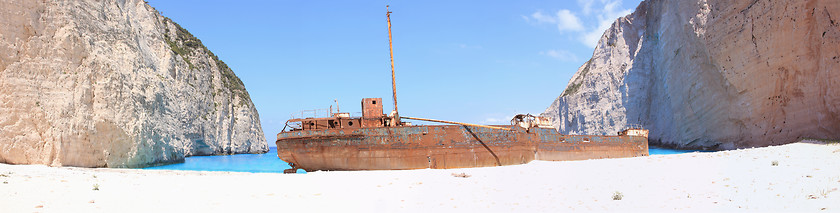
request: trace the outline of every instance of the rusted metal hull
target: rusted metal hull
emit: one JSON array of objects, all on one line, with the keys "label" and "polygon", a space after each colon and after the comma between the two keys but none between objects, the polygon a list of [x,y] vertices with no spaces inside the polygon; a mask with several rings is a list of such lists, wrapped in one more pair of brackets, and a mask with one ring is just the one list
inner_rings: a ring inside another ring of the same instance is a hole
[{"label": "rusted metal hull", "polygon": [[479,167],[524,164],[534,160],[574,160],[647,156],[648,152],[647,138],[638,136],[597,136],[563,135],[557,133],[554,129],[534,128],[527,132],[523,128],[511,131],[477,127],[469,127],[454,125],[432,125],[428,126],[411,126],[347,129],[308,130],[279,133],[277,141],[278,157],[296,167],[307,171],[326,170],[394,170],[431,168],[435,169]]}]

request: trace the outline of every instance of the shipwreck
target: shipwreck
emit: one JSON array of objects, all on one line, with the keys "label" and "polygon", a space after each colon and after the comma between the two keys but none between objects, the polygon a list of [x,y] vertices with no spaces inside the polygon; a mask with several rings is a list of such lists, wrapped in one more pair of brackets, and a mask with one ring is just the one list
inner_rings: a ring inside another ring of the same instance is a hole
[{"label": "shipwreck", "polygon": [[[293,173],[300,169],[307,171],[330,170],[386,170],[467,168],[523,164],[536,160],[559,161],[648,156],[648,131],[640,128],[629,128],[614,135],[562,135],[553,128],[548,118],[524,114],[513,116],[510,125],[481,125],[440,120],[400,116],[398,112],[393,54],[393,46],[391,45],[391,65],[393,102],[394,110],[384,115],[382,98],[366,98],[361,101],[361,116],[354,116],[337,108],[336,113],[330,109],[327,115],[306,117],[306,113],[288,120],[282,132],[277,134],[277,156],[292,166],[285,172]],[[444,125],[414,125],[404,120],[414,120],[441,123]],[[390,11],[385,11],[388,19],[389,45],[391,40]]]}]

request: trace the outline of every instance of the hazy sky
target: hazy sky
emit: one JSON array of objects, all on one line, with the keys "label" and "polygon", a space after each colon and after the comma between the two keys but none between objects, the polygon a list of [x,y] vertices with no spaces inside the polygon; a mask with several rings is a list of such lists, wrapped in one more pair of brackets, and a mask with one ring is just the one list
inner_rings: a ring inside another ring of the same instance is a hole
[{"label": "hazy sky", "polygon": [[291,114],[308,109],[327,109],[336,98],[343,112],[360,112],[360,99],[368,97],[382,97],[388,113],[392,108],[389,52],[385,5],[390,4],[396,69],[398,104],[401,115],[485,124],[507,124],[512,116],[518,113],[541,114],[563,90],[576,69],[590,58],[595,44],[605,30],[616,18],[629,14],[639,4],[639,0],[516,1],[292,1],[147,0],[153,7],[188,30],[231,67],[244,83],[259,113],[266,138],[273,147],[277,134]]}]

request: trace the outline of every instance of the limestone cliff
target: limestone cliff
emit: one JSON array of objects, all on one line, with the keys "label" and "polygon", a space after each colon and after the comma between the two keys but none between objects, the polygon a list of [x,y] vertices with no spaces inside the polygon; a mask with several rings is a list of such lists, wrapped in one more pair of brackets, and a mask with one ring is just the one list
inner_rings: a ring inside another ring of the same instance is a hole
[{"label": "limestone cliff", "polygon": [[641,3],[634,13],[619,19],[604,33],[590,60],[581,66],[562,93],[543,114],[554,118],[554,125],[565,134],[612,134],[630,124],[638,124],[650,129],[651,144],[690,148],[727,149],[788,143],[802,137],[840,139],[840,1],[832,0],[754,0],[750,1],[734,0],[648,0]]},{"label": "limestone cliff", "polygon": [[187,31],[141,0],[88,0],[58,1],[0,0],[0,163],[23,164],[45,164],[55,166],[109,167],[137,167],[182,161],[185,156],[245,153],[264,153],[268,150],[256,110],[244,86],[229,67]]}]

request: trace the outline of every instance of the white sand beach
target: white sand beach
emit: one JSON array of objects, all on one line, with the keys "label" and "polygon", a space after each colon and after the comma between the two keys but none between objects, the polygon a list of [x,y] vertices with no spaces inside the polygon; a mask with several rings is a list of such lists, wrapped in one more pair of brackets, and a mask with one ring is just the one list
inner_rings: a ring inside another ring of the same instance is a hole
[{"label": "white sand beach", "polygon": [[[789,212],[840,211],[840,145],[807,141],[780,146],[708,153],[697,153],[617,159],[558,162],[537,161],[524,165],[483,168],[436,170],[331,172],[313,172],[306,174],[279,174],[118,169],[56,168],[37,165],[0,165],[0,208],[5,212],[243,212],[254,210],[272,211],[337,212],[521,212],[610,211],[633,212],[686,211],[695,212],[726,211]],[[612,199],[617,192],[622,195],[621,201]]]}]

